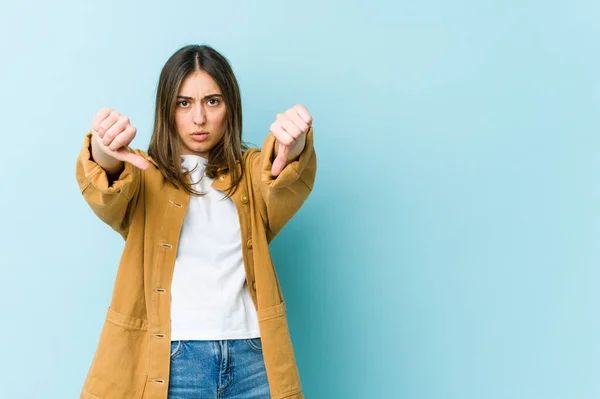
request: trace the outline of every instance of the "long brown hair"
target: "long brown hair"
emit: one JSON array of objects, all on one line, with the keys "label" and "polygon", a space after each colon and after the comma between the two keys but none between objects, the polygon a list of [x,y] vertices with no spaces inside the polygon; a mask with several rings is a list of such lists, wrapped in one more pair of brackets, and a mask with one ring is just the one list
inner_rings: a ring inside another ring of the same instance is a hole
[{"label": "long brown hair", "polygon": [[209,45],[189,45],[181,48],[168,59],[161,72],[157,89],[154,128],[147,153],[152,157],[167,180],[173,184],[182,188],[192,195],[204,195],[194,190],[186,176],[191,172],[182,170],[180,140],[176,130],[175,117],[177,98],[182,82],[189,74],[201,70],[207,73],[214,79],[221,90],[226,107],[226,119],[224,137],[209,151],[205,174],[211,178],[215,178],[220,174],[229,172],[231,176],[231,185],[226,192],[229,197],[235,190],[241,180],[243,172],[242,156],[248,145],[242,141],[242,109],[240,92],[237,80],[227,59]]}]

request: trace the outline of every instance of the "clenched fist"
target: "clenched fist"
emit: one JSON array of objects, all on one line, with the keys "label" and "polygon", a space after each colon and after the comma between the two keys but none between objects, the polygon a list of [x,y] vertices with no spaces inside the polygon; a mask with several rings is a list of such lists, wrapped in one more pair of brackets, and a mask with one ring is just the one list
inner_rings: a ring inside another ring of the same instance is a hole
[{"label": "clenched fist", "polygon": [[94,117],[92,123],[92,133],[97,139],[95,142],[103,152],[112,157],[121,161],[128,162],[137,167],[144,170],[148,170],[150,166],[149,162],[142,157],[134,153],[129,152],[126,148],[131,142],[135,136],[137,131],[135,127],[131,125],[129,118],[120,114],[117,112],[108,108],[102,108]]},{"label": "clenched fist", "polygon": [[277,115],[276,121],[271,124],[270,129],[271,134],[277,139],[276,146],[277,156],[273,163],[271,172],[273,176],[278,176],[288,163],[298,157],[305,147],[306,139],[306,135],[310,128],[312,123],[312,117],[304,106],[298,104],[284,112]]}]

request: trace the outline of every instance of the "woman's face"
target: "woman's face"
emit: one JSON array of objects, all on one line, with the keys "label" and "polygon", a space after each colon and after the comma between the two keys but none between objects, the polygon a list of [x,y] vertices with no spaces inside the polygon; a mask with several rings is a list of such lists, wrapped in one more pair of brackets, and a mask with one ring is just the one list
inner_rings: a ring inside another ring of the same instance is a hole
[{"label": "woman's face", "polygon": [[177,131],[181,144],[181,154],[188,154],[197,155],[207,158],[209,150],[215,146],[222,138],[224,134],[226,119],[226,106],[221,91],[213,78],[204,71],[196,71],[187,76],[182,83],[178,95],[175,116]]}]

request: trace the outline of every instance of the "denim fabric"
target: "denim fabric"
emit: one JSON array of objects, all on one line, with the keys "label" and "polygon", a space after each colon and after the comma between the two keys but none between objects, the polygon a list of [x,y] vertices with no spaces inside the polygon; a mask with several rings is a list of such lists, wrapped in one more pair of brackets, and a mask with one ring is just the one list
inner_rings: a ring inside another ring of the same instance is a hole
[{"label": "denim fabric", "polygon": [[264,363],[260,338],[245,339],[202,341],[193,340],[171,341],[171,362],[168,395],[168,399],[270,399],[269,387]]}]

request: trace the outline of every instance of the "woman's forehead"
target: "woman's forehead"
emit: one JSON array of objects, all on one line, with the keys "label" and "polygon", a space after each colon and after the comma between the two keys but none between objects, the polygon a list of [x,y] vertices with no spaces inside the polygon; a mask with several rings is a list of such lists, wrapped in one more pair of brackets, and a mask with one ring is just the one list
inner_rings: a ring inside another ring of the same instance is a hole
[{"label": "woman's forehead", "polygon": [[182,82],[178,95],[193,98],[202,98],[209,95],[216,94],[222,94],[217,82],[205,71],[196,71],[187,76]]}]

